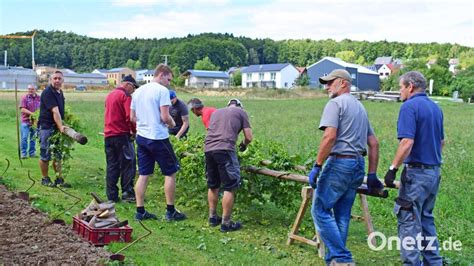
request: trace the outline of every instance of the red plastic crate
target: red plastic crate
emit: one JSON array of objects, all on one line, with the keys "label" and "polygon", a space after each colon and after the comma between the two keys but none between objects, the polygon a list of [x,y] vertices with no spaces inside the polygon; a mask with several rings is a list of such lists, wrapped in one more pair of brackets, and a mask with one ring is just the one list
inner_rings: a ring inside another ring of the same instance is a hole
[{"label": "red plastic crate", "polygon": [[73,218],[73,230],[81,236],[86,240],[93,244],[97,246],[102,246],[107,244],[111,242],[130,242],[133,229],[127,225],[120,228],[93,228],[89,227],[88,223],[75,216]]}]

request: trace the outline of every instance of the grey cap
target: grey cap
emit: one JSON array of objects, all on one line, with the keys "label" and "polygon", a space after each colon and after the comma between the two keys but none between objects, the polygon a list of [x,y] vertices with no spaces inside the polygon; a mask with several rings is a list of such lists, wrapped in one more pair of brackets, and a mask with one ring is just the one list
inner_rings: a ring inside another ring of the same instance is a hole
[{"label": "grey cap", "polygon": [[343,69],[335,69],[327,75],[319,78],[319,82],[322,84],[326,84],[330,81],[335,80],[333,79],[340,78],[346,80],[349,82],[352,82],[352,79],[348,71],[347,71]]},{"label": "grey cap", "polygon": [[230,100],[229,101],[227,104],[227,106],[231,106],[229,105],[234,104],[238,107],[243,108],[243,105],[239,99],[235,98],[234,98]]}]

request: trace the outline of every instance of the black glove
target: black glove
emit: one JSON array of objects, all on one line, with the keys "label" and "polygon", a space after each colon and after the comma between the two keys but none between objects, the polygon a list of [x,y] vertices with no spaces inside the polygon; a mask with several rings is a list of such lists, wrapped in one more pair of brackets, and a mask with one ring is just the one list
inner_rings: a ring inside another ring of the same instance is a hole
[{"label": "black glove", "polygon": [[243,141],[239,144],[239,150],[240,152],[244,152],[247,148],[247,144],[246,146]]},{"label": "black glove", "polygon": [[376,174],[377,173],[369,173],[367,176],[367,186],[370,192],[372,192],[376,193],[382,190],[383,190],[384,186],[379,180]]},{"label": "black glove", "polygon": [[387,187],[394,188],[396,187],[394,183],[394,182],[396,178],[396,174],[398,170],[397,168],[393,168],[388,170],[384,178],[384,181]]}]

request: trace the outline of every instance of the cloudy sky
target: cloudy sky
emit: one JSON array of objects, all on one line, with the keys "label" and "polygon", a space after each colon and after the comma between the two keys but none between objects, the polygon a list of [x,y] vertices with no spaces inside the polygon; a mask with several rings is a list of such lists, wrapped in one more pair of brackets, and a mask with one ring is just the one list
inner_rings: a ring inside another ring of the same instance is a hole
[{"label": "cloudy sky", "polygon": [[35,29],[52,30],[61,30],[99,38],[135,38],[157,38],[178,37],[206,32],[232,33],[236,36],[245,36],[253,38],[270,38],[275,40],[290,39],[344,39],[376,41],[382,40],[406,42],[419,42],[457,43],[474,47],[474,2],[467,0],[399,0],[395,1],[389,0],[293,0],[245,0],[239,1],[225,0],[73,0],[0,0],[0,35]]}]

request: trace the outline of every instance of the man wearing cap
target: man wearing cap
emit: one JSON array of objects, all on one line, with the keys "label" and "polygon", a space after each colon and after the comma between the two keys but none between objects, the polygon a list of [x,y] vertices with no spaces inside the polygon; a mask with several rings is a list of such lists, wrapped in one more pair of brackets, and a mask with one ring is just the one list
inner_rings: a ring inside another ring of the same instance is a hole
[{"label": "man wearing cap", "polygon": [[[53,159],[50,148],[50,137],[57,131],[64,132],[65,128],[63,121],[65,113],[65,100],[63,92],[61,88],[64,81],[62,71],[55,71],[50,78],[50,83],[41,94],[40,103],[40,111],[38,124],[39,128],[40,154],[39,164],[42,176],[42,185],[51,187],[55,186],[70,187],[69,183],[65,183],[62,175],[61,154],[55,154]],[[56,178],[54,184],[49,177],[49,161],[53,160],[53,168],[56,174]]]},{"label": "man wearing cap", "polygon": [[[439,247],[433,213],[440,182],[440,166],[442,162],[442,149],[444,145],[444,137],[443,114],[439,106],[427,97],[425,90],[427,83],[425,77],[417,71],[411,71],[402,75],[399,80],[401,98],[404,102],[400,108],[397,127],[399,145],[391,165],[385,176],[385,184],[390,187],[395,187],[394,182],[398,168],[404,163],[404,168],[401,174],[401,185],[395,203],[394,212],[397,216],[398,222],[398,235],[401,243],[408,243],[412,240],[412,244],[402,245],[400,252],[403,265],[443,265],[442,259],[439,254]],[[423,260],[419,261],[422,255]]]},{"label": "man wearing cap", "polygon": [[[241,226],[240,222],[232,222],[231,217],[235,195],[235,191],[240,185],[240,168],[235,149],[237,139],[240,132],[243,131],[244,138],[239,147],[239,151],[244,151],[252,139],[252,132],[247,113],[243,110],[243,106],[238,99],[231,99],[228,103],[228,107],[216,110],[212,115],[205,142],[205,149],[206,171],[208,190],[209,218],[209,225],[214,226],[221,224],[220,229],[221,232],[226,232],[239,230]],[[222,218],[218,216],[216,211],[219,191],[221,187],[224,191],[222,202],[223,213]]]},{"label": "man wearing cap", "polygon": [[383,189],[383,185],[378,179],[376,175],[378,160],[378,142],[370,125],[366,111],[361,103],[354,97],[350,93],[352,79],[349,73],[342,69],[336,69],[327,75],[319,78],[320,83],[325,85],[331,99],[325,106],[319,126],[324,132],[319,148],[315,164],[309,175],[309,183],[315,190],[311,212],[315,226],[328,251],[325,258],[327,264],[336,265],[343,264],[353,264],[352,254],[346,246],[347,237],[351,215],[351,210],[356,194],[356,190],[363,182],[365,171],[365,162],[364,157],[368,151],[369,166],[368,183],[369,189]]},{"label": "man wearing cap", "polygon": [[204,106],[204,105],[200,99],[196,98],[193,98],[188,101],[188,106],[191,110],[197,117],[201,116],[203,125],[205,126],[206,130],[210,127],[209,126],[211,116],[217,109],[213,107],[208,107]]},{"label": "man wearing cap", "polygon": [[189,118],[188,113],[189,115],[188,109],[186,105],[182,100],[178,99],[175,90],[169,90],[170,96],[171,104],[169,111],[171,116],[177,125],[173,128],[169,128],[169,133],[176,136],[178,139],[186,137],[189,127]]},{"label": "man wearing cap", "polygon": [[161,64],[156,67],[153,81],[140,87],[134,94],[132,98],[131,109],[131,117],[132,121],[136,121],[137,127],[137,139],[136,137],[139,172],[139,177],[135,186],[137,210],[135,217],[136,220],[157,219],[156,215],[146,211],[144,205],[144,198],[149,176],[153,175],[156,161],[160,165],[161,173],[165,176],[164,189],[167,207],[165,215],[166,221],[178,221],[186,219],[186,215],[176,210],[174,203],[175,197],[176,182],[175,180],[176,174],[179,169],[179,164],[169,139],[169,134],[168,129],[177,126],[169,113],[169,108],[171,104],[170,99],[169,90],[166,88],[172,79],[172,71],[167,65]]},{"label": "man wearing cap", "polygon": [[139,87],[135,80],[130,74],[123,78],[121,85],[107,95],[105,102],[104,125],[104,138],[107,168],[106,173],[106,193],[108,200],[116,202],[119,201],[119,191],[117,185],[118,180],[121,176],[122,201],[135,201],[135,193],[133,188],[136,171],[136,161],[133,140],[136,133],[135,125],[130,119],[131,94]]},{"label": "man wearing cap", "polygon": [[22,97],[21,102],[19,107],[21,112],[21,126],[20,130],[21,134],[21,158],[23,159],[28,157],[36,157],[35,137],[36,133],[36,129],[35,129],[37,121],[33,121],[31,116],[35,111],[39,109],[40,105],[40,97],[36,91],[36,87],[32,84],[28,84],[28,93]]}]

